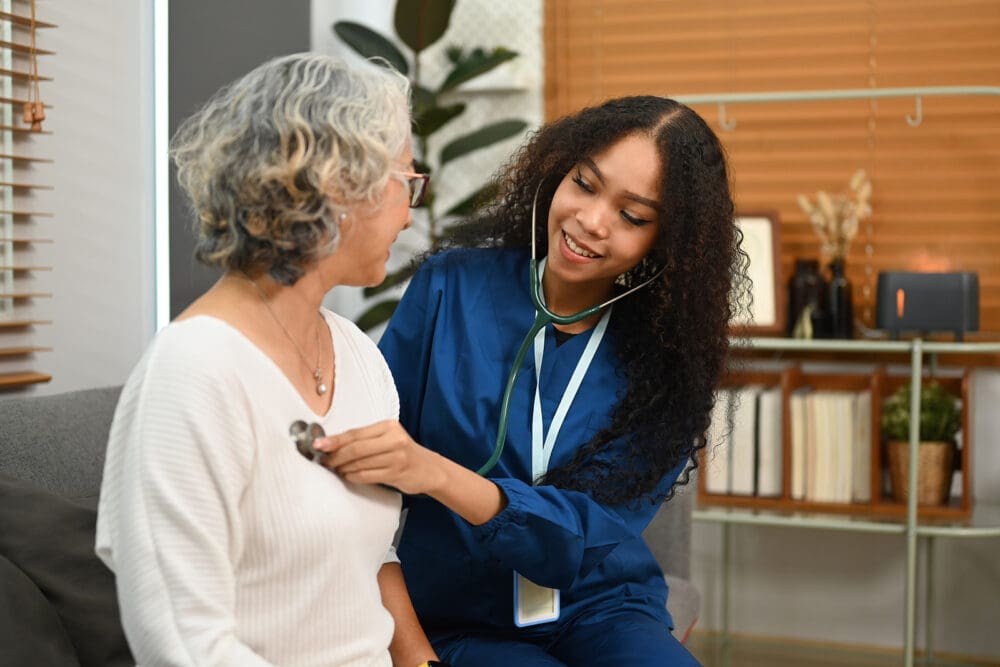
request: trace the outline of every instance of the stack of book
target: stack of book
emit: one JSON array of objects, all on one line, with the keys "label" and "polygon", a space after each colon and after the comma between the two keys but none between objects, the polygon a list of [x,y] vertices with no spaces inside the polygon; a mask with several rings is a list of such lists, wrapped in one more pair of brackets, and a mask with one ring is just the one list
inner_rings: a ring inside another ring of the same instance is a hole
[{"label": "stack of book", "polygon": [[[705,492],[709,494],[766,497],[788,497],[794,500],[829,503],[866,503],[871,501],[872,431],[872,396],[870,390],[855,391],[798,389],[790,394],[786,405],[781,388],[753,384],[720,390],[713,410],[704,465]],[[790,473],[788,494],[783,488],[784,437],[788,439]],[[789,434],[784,432],[786,408],[788,412]]]}]

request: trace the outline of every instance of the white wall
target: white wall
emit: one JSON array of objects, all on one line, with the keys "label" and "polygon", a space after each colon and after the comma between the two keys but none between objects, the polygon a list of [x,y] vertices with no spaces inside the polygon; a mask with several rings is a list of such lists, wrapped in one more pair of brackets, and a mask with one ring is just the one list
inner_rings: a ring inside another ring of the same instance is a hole
[{"label": "white wall", "polygon": [[52,106],[44,126],[52,135],[38,137],[32,150],[56,162],[34,168],[30,180],[55,186],[53,191],[35,191],[31,196],[35,210],[54,212],[54,218],[36,224],[33,233],[55,241],[33,249],[38,263],[54,266],[54,271],[36,274],[38,290],[53,293],[53,298],[32,304],[33,313],[54,323],[38,327],[30,334],[38,343],[54,349],[24,362],[27,366],[53,375],[52,382],[27,391],[41,394],[122,383],[153,333],[152,121],[152,1],[91,0],[70,2],[42,0],[37,5],[38,18],[56,23],[59,27],[39,32],[39,47],[54,50],[56,55],[40,57],[40,72],[55,79],[41,85],[42,99]]}]

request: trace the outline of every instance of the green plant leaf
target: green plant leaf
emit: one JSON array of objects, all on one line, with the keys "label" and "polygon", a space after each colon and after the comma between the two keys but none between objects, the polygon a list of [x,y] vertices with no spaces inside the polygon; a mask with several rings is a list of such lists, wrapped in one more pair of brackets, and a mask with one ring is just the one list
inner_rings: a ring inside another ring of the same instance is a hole
[{"label": "green plant leaf", "polygon": [[428,108],[419,114],[414,113],[414,121],[413,125],[414,133],[422,137],[426,137],[435,132],[451,120],[459,115],[465,110],[466,106],[463,102],[454,105],[442,106],[436,106]]},{"label": "green plant leaf", "polygon": [[460,58],[439,88],[439,94],[453,89],[465,82],[492,70],[499,65],[518,56],[517,52],[506,49],[501,46],[488,53],[479,48]]},{"label": "green plant leaf", "polygon": [[399,299],[392,299],[377,303],[364,312],[356,321],[356,325],[363,330],[369,330],[382,323],[387,321],[393,314],[399,303]]},{"label": "green plant leaf", "polygon": [[450,208],[445,214],[447,216],[457,216],[464,217],[469,215],[475,211],[481,203],[491,200],[496,195],[497,189],[493,183],[488,183],[476,191]]},{"label": "green plant leaf", "polygon": [[527,123],[519,120],[504,120],[492,124],[456,139],[447,144],[441,151],[440,166],[469,153],[517,135],[527,127]]},{"label": "green plant leaf", "polygon": [[415,273],[419,266],[416,262],[411,262],[403,268],[387,275],[384,281],[377,286],[364,288],[363,292],[364,298],[370,298],[386,291],[406,281]]},{"label": "green plant leaf", "polygon": [[446,48],[445,54],[447,58],[452,65],[458,64],[463,56],[464,51],[462,47],[457,45],[451,45]]},{"label": "green plant leaf", "polygon": [[359,23],[348,21],[338,21],[333,24],[332,28],[336,35],[357,53],[366,58],[381,57],[401,73],[405,75],[409,75],[409,68],[406,58],[392,42],[382,35]]},{"label": "green plant leaf", "polygon": [[[961,429],[961,409],[957,403],[957,398],[946,391],[937,383],[931,383],[921,387],[920,398],[919,439],[923,441],[954,441],[955,436]],[[882,435],[891,440],[905,441],[909,439],[910,415],[910,387],[908,383],[898,389],[885,400],[882,407],[881,427]]]},{"label": "green plant leaf", "polygon": [[437,106],[437,94],[413,81],[411,89],[411,100],[415,115],[423,112],[427,109]]},{"label": "green plant leaf", "polygon": [[449,25],[451,15],[455,5],[455,0],[397,0],[396,4],[394,21],[396,33],[405,44],[418,54],[443,36]]}]

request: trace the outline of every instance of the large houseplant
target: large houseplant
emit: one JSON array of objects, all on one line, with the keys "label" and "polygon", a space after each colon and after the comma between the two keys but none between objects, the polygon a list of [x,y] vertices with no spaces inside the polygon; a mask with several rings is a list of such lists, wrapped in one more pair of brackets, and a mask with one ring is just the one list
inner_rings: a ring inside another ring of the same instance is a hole
[{"label": "large houseplant", "polygon": [[[443,79],[433,84],[426,81],[421,69],[421,53],[440,40],[448,28],[456,0],[396,0],[394,26],[397,38],[413,52],[405,55],[390,39],[359,23],[348,21],[336,21],[332,27],[337,36],[360,55],[396,69],[410,79],[412,88],[414,150],[417,156],[417,170],[432,175],[424,204],[427,218],[426,233],[427,245],[432,248],[448,233],[448,221],[472,212],[477,204],[489,197],[488,185],[484,185],[458,203],[443,212],[436,205],[434,173],[449,163],[468,154],[519,134],[528,126],[523,120],[510,119],[494,122],[451,140],[436,153],[431,150],[430,137],[466,110],[466,104],[460,100],[459,86],[518,56],[516,52],[500,47],[489,50],[451,46],[446,51],[449,67]],[[398,304],[398,299],[386,298],[369,307],[357,320],[358,327],[369,329],[388,319]],[[407,280],[417,268],[412,264],[390,274],[381,285],[363,290],[366,298],[374,297]]]},{"label": "large houseplant", "polygon": [[[920,398],[917,495],[919,504],[926,505],[942,504],[947,500],[951,484],[956,437],[961,428],[962,414],[958,399],[934,381],[921,387]],[[908,498],[908,480],[911,389],[908,382],[890,395],[883,403],[881,418],[881,433],[887,444],[887,450],[893,496],[901,502]]]}]

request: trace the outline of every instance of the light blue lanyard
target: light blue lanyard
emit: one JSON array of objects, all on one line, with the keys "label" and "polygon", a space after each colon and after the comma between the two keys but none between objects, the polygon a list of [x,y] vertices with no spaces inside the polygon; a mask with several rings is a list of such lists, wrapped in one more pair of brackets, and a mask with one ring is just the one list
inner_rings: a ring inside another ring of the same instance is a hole
[{"label": "light blue lanyard", "polygon": [[532,479],[536,484],[547,471],[553,449],[566,416],[576,396],[604,336],[611,315],[612,307],[608,306],[591,335],[564,391],[548,429],[548,433],[544,434],[540,394],[540,386],[542,365],[545,342],[545,328],[539,330],[534,338],[534,354],[536,377],[536,384],[532,420]]}]

